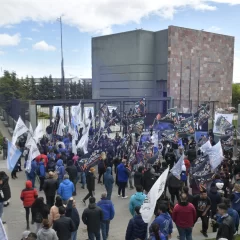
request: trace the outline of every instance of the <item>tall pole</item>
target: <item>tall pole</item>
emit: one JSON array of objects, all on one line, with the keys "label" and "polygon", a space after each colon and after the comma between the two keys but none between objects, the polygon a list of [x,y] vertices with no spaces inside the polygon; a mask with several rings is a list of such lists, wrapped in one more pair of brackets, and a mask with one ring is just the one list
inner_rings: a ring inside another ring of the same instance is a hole
[{"label": "tall pole", "polygon": [[65,99],[65,82],[64,69],[64,65],[63,50],[63,46],[62,31],[62,17],[60,16],[59,20],[60,24],[61,44],[61,98],[64,99]]}]

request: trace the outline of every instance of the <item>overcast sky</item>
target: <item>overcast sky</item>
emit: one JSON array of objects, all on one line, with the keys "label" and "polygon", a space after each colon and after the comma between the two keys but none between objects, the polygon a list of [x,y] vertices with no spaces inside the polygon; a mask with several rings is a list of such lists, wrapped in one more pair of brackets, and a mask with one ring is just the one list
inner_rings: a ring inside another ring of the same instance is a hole
[{"label": "overcast sky", "polygon": [[132,30],[139,28],[156,31],[167,28],[169,25],[173,25],[201,30],[201,29],[227,35],[235,36],[234,82],[240,82],[240,0],[20,0],[0,0],[0,76],[4,70],[12,70],[16,71],[19,77],[29,75],[29,76],[40,77],[51,74],[55,77],[60,77],[60,36],[59,23],[56,19],[62,15],[63,23],[63,39],[65,62],[65,77],[91,77],[91,37]]}]

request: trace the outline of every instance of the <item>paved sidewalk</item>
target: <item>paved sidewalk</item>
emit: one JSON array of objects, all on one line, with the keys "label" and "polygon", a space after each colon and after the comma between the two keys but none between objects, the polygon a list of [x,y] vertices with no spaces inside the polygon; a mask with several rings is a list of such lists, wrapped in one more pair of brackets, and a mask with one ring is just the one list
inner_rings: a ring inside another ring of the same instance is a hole
[{"label": "paved sidewalk", "polygon": [[[10,178],[10,184],[12,196],[10,205],[6,208],[4,208],[4,213],[3,220],[8,222],[5,225],[9,240],[17,240],[21,239],[21,235],[24,230],[26,226],[25,219],[25,211],[23,207],[20,199],[20,195],[21,191],[24,187],[26,178],[24,171],[17,173],[18,178],[17,180],[13,180]],[[131,217],[128,208],[129,199],[121,199],[117,197],[117,190],[116,185],[113,190],[112,200],[115,206],[115,210],[116,212],[115,217],[111,223],[110,227],[110,231],[109,240],[125,240],[125,235],[126,229],[128,222]],[[87,190],[82,190],[79,183],[77,186],[77,195],[76,197],[77,207],[80,214],[81,215],[85,207],[81,202],[81,199],[87,194]],[[199,221],[195,226],[193,232],[194,240],[205,240],[205,238],[200,234],[201,224]],[[87,239],[87,232],[86,227],[81,221],[79,230],[78,231],[78,240],[83,240]],[[104,186],[96,183],[96,199],[99,200],[101,193],[105,191]],[[10,140],[11,138],[7,130],[0,120],[0,127],[2,134]],[[6,171],[10,177],[10,175],[7,169],[6,161],[2,161],[2,154],[0,157],[0,169]],[[172,240],[177,240],[177,231],[175,227],[172,237]],[[127,190],[127,195],[130,196],[136,192],[134,191]],[[209,234],[209,238],[214,238],[217,234]],[[31,225],[31,231],[35,231],[34,225]],[[44,196],[43,192],[39,192],[39,196]]]}]

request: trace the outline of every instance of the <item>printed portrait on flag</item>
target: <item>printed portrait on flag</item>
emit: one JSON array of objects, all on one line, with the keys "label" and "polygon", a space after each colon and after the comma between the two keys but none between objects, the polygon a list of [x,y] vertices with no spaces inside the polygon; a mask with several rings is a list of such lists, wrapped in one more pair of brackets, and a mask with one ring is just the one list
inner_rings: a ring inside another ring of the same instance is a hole
[{"label": "printed portrait on flag", "polygon": [[216,133],[221,134],[225,134],[226,130],[232,127],[233,114],[227,114],[215,113],[215,119],[213,132]]}]

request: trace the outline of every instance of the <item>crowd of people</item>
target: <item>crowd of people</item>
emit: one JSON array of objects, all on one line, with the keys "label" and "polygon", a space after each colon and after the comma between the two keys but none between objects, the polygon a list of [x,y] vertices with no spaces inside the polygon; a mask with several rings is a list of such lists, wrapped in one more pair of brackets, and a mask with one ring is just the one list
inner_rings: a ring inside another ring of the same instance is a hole
[{"label": "crowd of people", "polygon": [[[232,240],[239,227],[240,201],[240,162],[233,163],[228,159],[224,160],[211,181],[205,186],[196,184],[190,173],[191,166],[197,156],[196,142],[191,138],[185,146],[180,146],[174,150],[165,145],[161,156],[152,164],[137,164],[133,166],[129,164],[127,155],[121,155],[118,146],[121,140],[118,135],[114,140],[110,140],[105,137],[99,142],[102,151],[97,162],[97,169],[93,166],[89,167],[79,162],[83,157],[81,153],[73,154],[71,148],[71,136],[67,135],[62,139],[48,141],[47,137],[43,138],[38,145],[41,154],[31,161],[31,171],[26,173],[26,185],[20,195],[26,215],[26,230],[23,234],[22,239],[54,240],[76,240],[81,219],[83,224],[87,225],[88,239],[105,240],[109,238],[110,224],[115,215],[115,207],[111,199],[114,183],[118,188],[118,197],[126,200],[126,204],[129,204],[129,211],[132,216],[128,224],[125,236],[125,240],[160,240],[171,239],[174,222],[178,230],[180,240],[191,240],[193,227],[200,217],[202,224],[202,233],[204,237],[208,237],[209,220],[210,218],[213,231],[218,233],[216,239],[225,239]],[[144,222],[140,210],[148,193],[158,178],[168,166],[172,168],[182,155],[184,155],[184,162],[180,179],[169,172],[164,193],[157,201],[154,213],[156,217],[150,225]],[[8,205],[11,194],[8,175],[4,172],[0,172],[0,216],[2,220],[3,206]],[[81,202],[88,205],[81,214],[76,207],[76,199],[80,188],[89,190]],[[101,194],[101,198],[98,202],[95,197],[96,182],[105,186],[105,192]],[[129,199],[125,191],[127,187],[137,190]],[[27,162],[28,154],[23,144],[22,153]],[[30,224],[35,224],[35,232],[30,232]],[[39,196],[39,191],[44,191],[45,199]],[[39,182],[39,189],[36,188],[36,178]],[[214,136],[210,136],[213,144]],[[16,169],[22,166],[18,163]],[[12,178],[14,179],[17,173]]]}]

